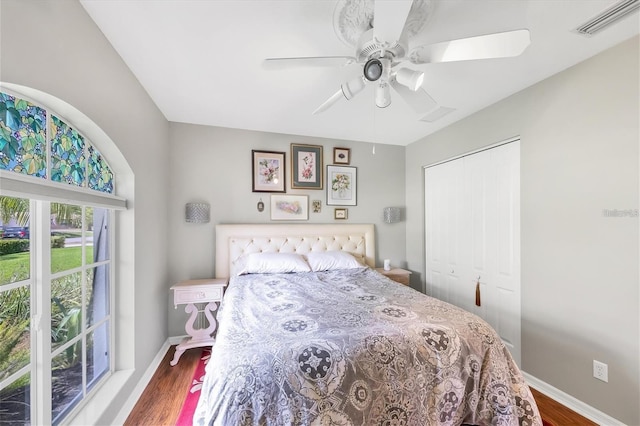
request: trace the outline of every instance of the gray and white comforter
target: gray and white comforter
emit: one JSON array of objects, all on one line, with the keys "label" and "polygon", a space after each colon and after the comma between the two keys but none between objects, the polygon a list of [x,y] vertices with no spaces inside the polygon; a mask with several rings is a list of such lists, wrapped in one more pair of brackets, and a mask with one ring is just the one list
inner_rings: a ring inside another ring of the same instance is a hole
[{"label": "gray and white comforter", "polygon": [[542,425],[538,409],[521,373],[495,331],[477,316],[401,285],[368,268],[313,273],[244,275],[232,279],[218,315],[219,329],[194,417],[194,425],[241,425]]}]

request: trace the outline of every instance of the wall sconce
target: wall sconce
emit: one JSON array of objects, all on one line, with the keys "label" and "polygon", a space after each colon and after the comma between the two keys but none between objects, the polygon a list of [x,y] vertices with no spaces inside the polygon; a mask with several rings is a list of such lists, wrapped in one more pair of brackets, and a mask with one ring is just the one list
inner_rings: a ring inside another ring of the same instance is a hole
[{"label": "wall sconce", "polygon": [[401,214],[401,209],[398,207],[385,207],[383,211],[384,221],[386,223],[395,223],[400,222]]},{"label": "wall sconce", "polygon": [[185,206],[185,218],[186,222],[195,223],[208,223],[210,220],[210,205],[207,203],[187,203]]}]

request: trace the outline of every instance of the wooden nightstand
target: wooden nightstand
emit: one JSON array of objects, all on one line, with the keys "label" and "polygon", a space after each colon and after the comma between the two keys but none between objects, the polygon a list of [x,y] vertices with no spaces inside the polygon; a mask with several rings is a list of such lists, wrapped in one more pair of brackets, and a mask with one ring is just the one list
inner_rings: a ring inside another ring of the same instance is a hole
[{"label": "wooden nightstand", "polygon": [[[215,339],[212,335],[217,327],[217,323],[213,313],[218,308],[219,304],[222,300],[224,288],[228,283],[228,279],[212,279],[190,280],[183,281],[171,287],[174,292],[174,307],[180,304],[186,304],[185,311],[190,314],[185,326],[185,330],[190,337],[186,337],[177,345],[175,353],[170,365],[172,366],[176,365],[180,357],[187,349],[205,346],[211,346],[215,343]],[[195,329],[194,324],[200,312],[202,312],[208,321],[208,327],[204,329]],[[203,310],[199,310],[195,303],[207,303]]]},{"label": "wooden nightstand", "polygon": [[385,271],[384,268],[375,268],[376,271],[399,283],[409,286],[411,271],[406,270],[399,268],[393,268],[389,271]]}]

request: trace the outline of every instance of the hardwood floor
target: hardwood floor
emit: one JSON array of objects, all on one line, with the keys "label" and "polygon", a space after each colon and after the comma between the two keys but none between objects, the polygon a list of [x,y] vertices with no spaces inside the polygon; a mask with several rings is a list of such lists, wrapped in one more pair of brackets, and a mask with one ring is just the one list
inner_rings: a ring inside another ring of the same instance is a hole
[{"label": "hardwood floor", "polygon": [[[176,346],[172,346],[169,350],[143,393],[125,422],[125,426],[143,425],[148,426],[174,426],[177,419],[184,399],[189,387],[194,370],[199,358],[200,351],[196,349],[189,350],[184,353],[176,366],[172,367],[168,364],[173,357]],[[544,420],[554,426],[566,426],[570,425],[591,426],[597,424],[581,416],[559,403],[534,389],[532,389],[536,402]]]},{"label": "hardwood floor", "polygon": [[175,346],[171,346],[167,352],[158,368],[125,422],[124,426],[154,426],[175,425],[183,403],[189,388],[194,371],[200,356],[201,351],[197,349],[187,350],[181,357],[177,365],[172,368],[169,363],[173,357],[175,350]]},{"label": "hardwood floor", "polygon": [[571,425],[580,426],[597,426],[597,423],[593,422],[578,414],[542,393],[531,387],[531,389],[543,419],[554,426],[567,426]]}]

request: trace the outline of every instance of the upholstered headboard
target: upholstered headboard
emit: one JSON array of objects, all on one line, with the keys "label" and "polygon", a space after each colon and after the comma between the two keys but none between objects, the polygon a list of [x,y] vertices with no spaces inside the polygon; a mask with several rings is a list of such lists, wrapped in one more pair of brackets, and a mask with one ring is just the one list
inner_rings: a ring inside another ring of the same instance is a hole
[{"label": "upholstered headboard", "polygon": [[280,252],[304,254],[313,251],[346,251],[364,259],[365,263],[371,267],[375,267],[375,237],[373,224],[223,224],[216,227],[215,274],[217,278],[229,277],[232,263],[244,254],[260,252]]}]

